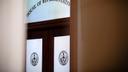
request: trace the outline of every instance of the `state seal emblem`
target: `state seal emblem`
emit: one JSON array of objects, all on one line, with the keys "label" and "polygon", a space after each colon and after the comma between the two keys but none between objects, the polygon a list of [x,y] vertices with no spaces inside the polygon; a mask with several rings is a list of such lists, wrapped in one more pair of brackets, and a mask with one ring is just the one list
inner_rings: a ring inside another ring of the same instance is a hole
[{"label": "state seal emblem", "polygon": [[60,52],[59,57],[59,63],[64,66],[65,65],[68,63],[68,58],[69,60],[68,55],[68,53],[67,52],[63,50],[63,51]]},{"label": "state seal emblem", "polygon": [[33,66],[36,66],[38,64],[39,58],[38,54],[35,52],[33,52],[30,57],[30,61]]}]

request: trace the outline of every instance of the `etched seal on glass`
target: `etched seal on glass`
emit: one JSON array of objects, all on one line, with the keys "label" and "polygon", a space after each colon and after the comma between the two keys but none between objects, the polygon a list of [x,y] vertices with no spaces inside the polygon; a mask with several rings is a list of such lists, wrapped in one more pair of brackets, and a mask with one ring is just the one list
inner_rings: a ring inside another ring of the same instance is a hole
[{"label": "etched seal on glass", "polygon": [[39,58],[38,54],[35,52],[34,51],[31,55],[30,60],[32,61],[30,61],[33,66],[36,66],[38,64]]},{"label": "etched seal on glass", "polygon": [[68,58],[69,60],[68,55],[68,53],[67,52],[63,50],[63,51],[60,52],[59,57],[59,63],[64,66],[65,65],[68,63]]}]

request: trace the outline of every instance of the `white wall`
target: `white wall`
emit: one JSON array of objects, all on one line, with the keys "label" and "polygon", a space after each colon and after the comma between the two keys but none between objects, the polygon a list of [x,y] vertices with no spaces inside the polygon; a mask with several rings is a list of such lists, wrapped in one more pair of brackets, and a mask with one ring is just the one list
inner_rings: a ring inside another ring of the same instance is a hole
[{"label": "white wall", "polygon": [[23,9],[24,9],[23,6],[24,8],[23,2],[25,0],[0,0],[0,72],[24,72],[25,70],[25,45],[24,47],[25,43],[25,33],[24,14],[25,13]]}]

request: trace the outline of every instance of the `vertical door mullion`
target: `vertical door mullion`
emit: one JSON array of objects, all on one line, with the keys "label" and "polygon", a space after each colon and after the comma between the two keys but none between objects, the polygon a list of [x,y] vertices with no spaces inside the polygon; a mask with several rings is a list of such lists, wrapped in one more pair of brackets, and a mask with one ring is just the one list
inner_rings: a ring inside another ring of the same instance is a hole
[{"label": "vertical door mullion", "polygon": [[44,57],[43,61],[44,59],[43,64],[43,72],[53,72],[54,70],[54,39],[49,33],[47,34],[46,35],[43,40],[44,40],[44,46],[43,47],[44,49],[43,52],[44,50],[43,54],[44,52],[43,57]]}]

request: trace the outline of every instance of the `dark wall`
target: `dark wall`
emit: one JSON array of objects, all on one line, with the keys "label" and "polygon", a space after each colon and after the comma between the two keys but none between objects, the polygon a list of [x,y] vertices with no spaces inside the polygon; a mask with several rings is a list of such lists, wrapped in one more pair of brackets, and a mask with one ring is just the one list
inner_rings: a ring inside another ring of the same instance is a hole
[{"label": "dark wall", "polygon": [[125,0],[81,0],[79,5],[80,5],[78,13],[78,17],[82,18],[80,20],[79,18],[78,28],[79,32],[78,37],[79,44],[78,51],[78,72],[128,72],[122,70],[128,70],[128,20],[127,16],[128,12],[128,2]]}]

